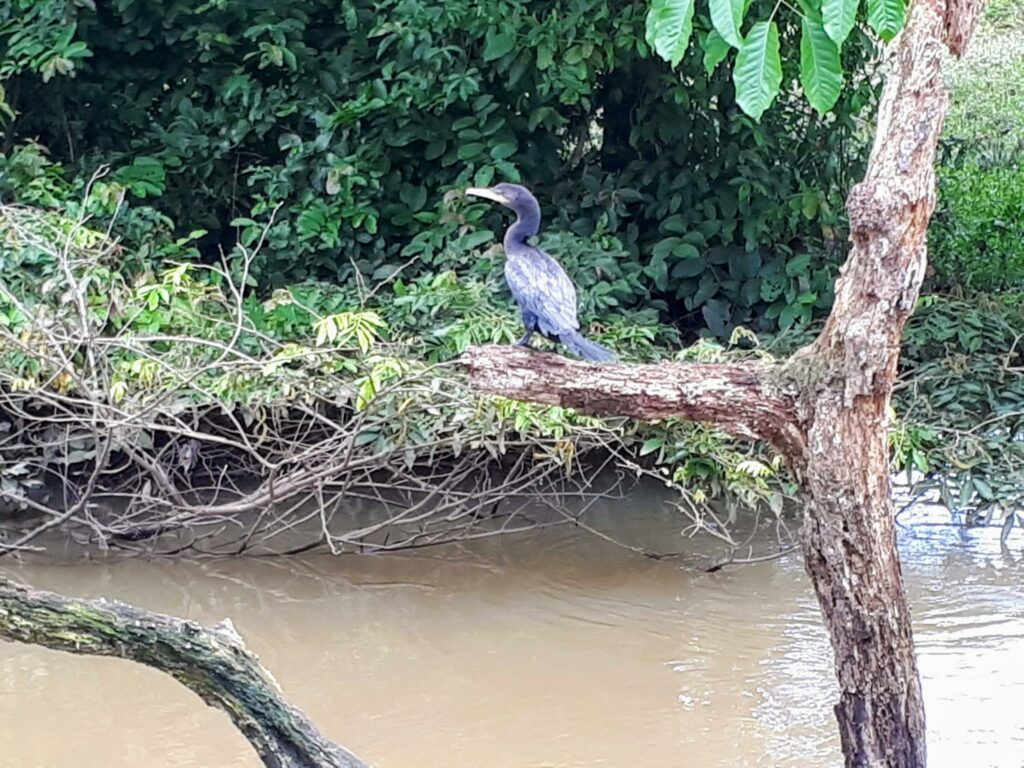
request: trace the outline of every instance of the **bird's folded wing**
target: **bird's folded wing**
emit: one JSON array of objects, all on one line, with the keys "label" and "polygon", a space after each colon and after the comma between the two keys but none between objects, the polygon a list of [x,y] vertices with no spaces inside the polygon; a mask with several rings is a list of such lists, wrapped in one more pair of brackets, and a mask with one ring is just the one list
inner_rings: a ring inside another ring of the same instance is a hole
[{"label": "bird's folded wing", "polygon": [[548,255],[536,249],[522,254],[509,254],[505,270],[506,279],[521,310],[537,316],[540,332],[550,335],[558,335],[563,332],[579,328],[576,312],[576,293],[573,283],[560,265]]}]

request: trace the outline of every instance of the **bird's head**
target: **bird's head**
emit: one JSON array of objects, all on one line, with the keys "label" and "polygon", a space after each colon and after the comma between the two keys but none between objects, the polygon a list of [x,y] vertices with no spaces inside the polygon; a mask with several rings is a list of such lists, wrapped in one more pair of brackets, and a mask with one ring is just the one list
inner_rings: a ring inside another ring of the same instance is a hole
[{"label": "bird's head", "polygon": [[471,187],[466,190],[466,194],[492,200],[502,204],[518,212],[539,209],[537,201],[528,189],[519,185],[508,183],[500,183],[491,187]]}]

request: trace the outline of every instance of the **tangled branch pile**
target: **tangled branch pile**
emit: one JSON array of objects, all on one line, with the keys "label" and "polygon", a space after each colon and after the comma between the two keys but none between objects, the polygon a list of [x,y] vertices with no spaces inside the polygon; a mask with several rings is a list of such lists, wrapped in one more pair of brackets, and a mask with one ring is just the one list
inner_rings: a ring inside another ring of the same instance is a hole
[{"label": "tangled branch pile", "polygon": [[[473,394],[454,367],[410,348],[417,341],[392,332],[364,293],[360,304],[325,314],[310,304],[300,288],[278,292],[266,302],[247,295],[248,268],[259,249],[239,249],[232,264],[173,263],[158,276],[144,270],[129,280],[115,266],[126,257],[114,239],[78,220],[31,207],[0,207],[5,281],[0,287],[0,516],[6,523],[0,552],[35,550],[53,528],[83,545],[163,553],[299,552],[321,547],[335,553],[412,547],[578,520],[581,508],[562,503],[563,494],[596,499],[593,477],[610,466],[685,484],[684,475],[639,466],[632,445],[651,455],[674,444],[665,425],[641,434],[627,421],[604,422],[557,408],[544,408]],[[466,342],[507,341],[518,331],[511,315],[471,302],[457,311],[486,315]],[[687,505],[694,529],[707,529],[733,544],[727,525],[698,496]],[[736,478],[781,510],[781,495],[768,493],[767,471],[746,468]],[[708,431],[709,456],[725,443]],[[604,472],[603,492],[621,476]],[[397,292],[415,300],[414,285]]]},{"label": "tangled branch pile", "polygon": [[[204,264],[186,244],[155,237],[149,254],[121,247],[112,232],[125,189],[97,178],[80,206],[0,208],[0,500],[0,553],[52,548],[55,541],[132,551],[200,554],[373,551],[419,546],[581,520],[588,504],[626,478],[648,475],[673,488],[684,534],[713,534],[739,557],[747,556],[735,524],[743,509],[762,516],[789,542],[783,508],[793,489],[784,467],[764,446],[739,444],[704,426],[665,420],[655,423],[590,419],[566,409],[523,404],[473,393],[452,362],[470,344],[507,343],[518,337],[518,319],[491,286],[444,272],[404,284],[398,276],[376,286],[301,283],[262,298],[252,292],[249,268],[262,246],[259,236],[218,265]],[[1021,313],[1010,308],[927,296],[909,328],[892,435],[894,469],[917,470],[918,491],[933,494],[969,523],[1000,523],[1008,534],[1021,509],[1024,391]],[[727,351],[707,340],[675,353],[659,327],[632,321],[593,329],[628,359],[716,361],[766,353]]]}]

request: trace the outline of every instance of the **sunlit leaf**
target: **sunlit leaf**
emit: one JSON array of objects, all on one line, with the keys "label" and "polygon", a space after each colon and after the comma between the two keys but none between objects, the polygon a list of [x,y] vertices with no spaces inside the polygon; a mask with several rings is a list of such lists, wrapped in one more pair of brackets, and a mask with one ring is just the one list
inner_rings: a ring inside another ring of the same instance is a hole
[{"label": "sunlit leaf", "polygon": [[823,116],[836,104],[842,88],[842,70],[838,46],[829,36],[822,24],[805,16],[802,20],[800,80],[809,103]]},{"label": "sunlit leaf", "polygon": [[754,477],[765,477],[773,474],[771,469],[762,462],[752,459],[749,459],[738,462],[735,468],[738,473],[748,475]]},{"label": "sunlit leaf", "polygon": [[714,28],[729,45],[737,49],[742,46],[741,28],[746,5],[745,0],[709,0],[709,5],[711,20]]},{"label": "sunlit leaf", "polygon": [[704,53],[703,62],[706,73],[710,75],[715,69],[726,57],[731,47],[717,31],[713,30],[706,37],[703,45]]},{"label": "sunlit leaf", "polygon": [[905,0],[867,0],[868,20],[869,25],[881,38],[887,42],[893,39],[903,27],[905,20],[906,7]]},{"label": "sunlit leaf", "polygon": [[694,0],[653,0],[646,21],[646,39],[659,57],[667,61],[674,67],[680,62],[687,50],[692,31],[692,22],[694,10]]},{"label": "sunlit leaf", "polygon": [[829,37],[837,46],[841,46],[848,37],[855,24],[860,0],[823,0],[821,8],[824,22],[824,27]]},{"label": "sunlit leaf", "polygon": [[500,58],[509,53],[515,47],[515,32],[508,30],[502,31],[492,30],[486,36],[483,54],[484,61],[490,62]]},{"label": "sunlit leaf", "polygon": [[641,447],[639,454],[641,456],[645,456],[661,448],[664,443],[664,439],[660,437],[646,439]]},{"label": "sunlit leaf", "polygon": [[738,53],[733,73],[737,103],[745,113],[757,120],[771,104],[778,94],[782,79],[778,29],[775,22],[757,22],[751,29]]}]

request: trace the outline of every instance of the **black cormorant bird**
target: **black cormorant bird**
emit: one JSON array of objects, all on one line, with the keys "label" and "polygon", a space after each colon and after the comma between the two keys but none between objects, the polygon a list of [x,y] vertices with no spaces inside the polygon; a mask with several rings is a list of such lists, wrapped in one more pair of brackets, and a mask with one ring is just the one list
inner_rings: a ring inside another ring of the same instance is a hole
[{"label": "black cormorant bird", "polygon": [[529,190],[520,185],[502,183],[488,188],[468,188],[465,193],[498,202],[517,213],[517,219],[506,232],[503,242],[506,255],[505,278],[521,312],[526,332],[516,344],[528,347],[532,334],[538,331],[547,338],[563,344],[576,355],[595,362],[611,362],[617,359],[611,351],[584,337],[579,331],[576,307],[576,292],[572,281],[559,263],[545,252],[529,244],[527,240],[538,233],[540,224],[540,206]]}]

